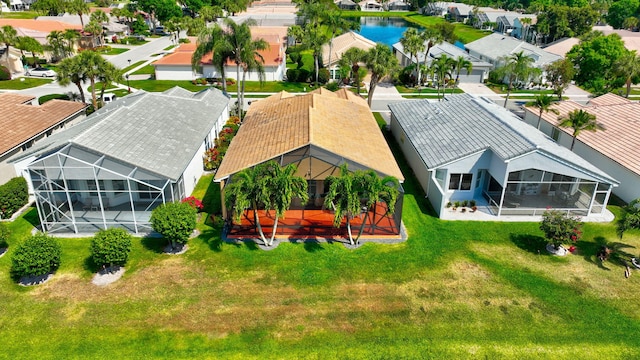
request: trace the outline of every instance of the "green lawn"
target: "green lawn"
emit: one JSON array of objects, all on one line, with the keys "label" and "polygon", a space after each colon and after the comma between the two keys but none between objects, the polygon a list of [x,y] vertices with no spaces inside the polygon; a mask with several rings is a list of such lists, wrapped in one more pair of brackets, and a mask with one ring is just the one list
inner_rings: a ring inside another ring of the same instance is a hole
[{"label": "green lawn", "polygon": [[[101,289],[90,284],[89,239],[62,238],[63,264],[50,283],[25,289],[12,283],[8,275],[11,253],[37,220],[35,208],[10,225],[13,233],[8,254],[0,259],[0,326],[3,330],[2,355],[7,358],[96,358],[260,359],[264,358],[317,359],[634,359],[640,349],[640,303],[637,299],[640,273],[624,279],[622,266],[609,263],[600,266],[594,257],[599,239],[616,240],[615,229],[611,224],[586,224],[578,254],[557,258],[538,252],[545,244],[537,223],[441,221],[431,216],[432,211],[403,159],[399,159],[406,178],[403,217],[409,240],[397,245],[367,244],[356,250],[348,250],[338,243],[285,243],[270,252],[261,251],[251,244],[231,244],[220,241],[220,216],[202,218],[197,226],[203,234],[190,242],[188,253],[176,257],[160,254],[161,239],[135,239],[126,274],[117,282]],[[211,183],[212,176],[205,176],[198,184],[193,194],[204,199],[208,211],[218,213],[220,201],[218,184]],[[630,252],[637,254],[640,243],[640,232],[625,234],[623,243],[637,247]]]},{"label": "green lawn", "polygon": [[103,55],[116,55],[121,54],[130,50],[127,48],[121,48],[111,47],[109,51],[105,51],[99,52]]},{"label": "green lawn", "polygon": [[154,66],[149,64],[137,70],[132,73],[134,75],[143,75],[150,74],[148,75],[155,74],[155,68]]},{"label": "green lawn", "polygon": [[13,19],[34,19],[38,16],[41,15],[34,11],[19,11],[17,12],[3,12],[0,16],[0,18]]},{"label": "green lawn", "polygon": [[142,60],[144,61],[139,61],[124,68],[123,71],[124,73],[128,72],[133,69],[141,65],[147,61]]},{"label": "green lawn", "polygon": [[15,90],[21,90],[35,87],[39,86],[53,82],[53,79],[47,78],[39,78],[23,77],[25,78],[20,78],[9,80],[0,81],[0,89]]}]

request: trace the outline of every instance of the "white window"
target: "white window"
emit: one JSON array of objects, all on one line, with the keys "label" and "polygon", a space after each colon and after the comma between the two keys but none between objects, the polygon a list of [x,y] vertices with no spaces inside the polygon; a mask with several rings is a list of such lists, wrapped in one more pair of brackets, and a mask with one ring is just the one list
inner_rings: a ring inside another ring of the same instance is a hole
[{"label": "white window", "polygon": [[458,173],[450,175],[449,185],[448,190],[464,190],[466,191],[471,190],[471,186],[473,177],[472,174],[463,174]]}]

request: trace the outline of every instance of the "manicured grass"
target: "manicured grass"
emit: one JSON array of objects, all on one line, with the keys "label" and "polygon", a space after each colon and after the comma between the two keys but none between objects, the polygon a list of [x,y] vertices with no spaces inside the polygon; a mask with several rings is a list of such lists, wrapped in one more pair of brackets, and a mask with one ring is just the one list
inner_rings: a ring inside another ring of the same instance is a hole
[{"label": "manicured grass", "polygon": [[373,114],[376,121],[378,125],[381,129],[385,129],[387,127],[387,123],[380,113],[378,112],[374,112]]},{"label": "manicured grass", "polygon": [[3,12],[0,16],[0,18],[11,19],[34,19],[41,14],[36,13],[38,12],[32,11],[19,11],[15,12]]},{"label": "manicured grass", "polygon": [[113,47],[108,50],[110,51],[105,51],[99,52],[103,55],[116,55],[121,54],[130,50],[127,48],[121,48]]},{"label": "manicured grass", "polygon": [[144,61],[139,61],[124,68],[123,71],[124,73],[128,72],[133,69],[141,65],[147,61],[142,60]]},{"label": "manicured grass", "polygon": [[20,78],[9,80],[0,81],[0,89],[21,90],[35,87],[50,83],[55,80],[48,78],[39,78],[23,77],[25,78]]},{"label": "manicured grass", "polygon": [[162,50],[166,51],[170,50],[176,47],[176,45],[171,45],[167,47]]},{"label": "manicured grass", "polygon": [[[102,289],[90,284],[91,272],[87,264],[89,239],[62,238],[63,264],[52,281],[38,287],[24,288],[13,284],[8,275],[12,250],[29,232],[36,219],[35,209],[11,224],[13,232],[8,255],[0,259],[0,324],[3,330],[3,355],[8,358],[24,357],[27,342],[29,358],[229,358],[382,359],[395,358],[418,359],[634,359],[640,348],[640,302],[636,301],[640,278],[637,273],[625,280],[622,266],[594,261],[599,239],[617,240],[612,224],[586,224],[578,254],[560,258],[545,255],[542,234],[536,223],[441,221],[433,217],[430,206],[403,159],[399,159],[406,178],[403,219],[410,239],[397,245],[367,244],[356,250],[347,250],[339,243],[284,243],[272,251],[261,251],[251,244],[231,244],[220,241],[220,220],[203,216],[198,225],[202,235],[190,241],[186,255],[170,256],[159,253],[163,240],[136,238],[124,278]],[[208,211],[219,210],[219,186],[208,176],[201,179],[193,194],[204,198]],[[622,241],[637,255],[640,233],[629,232]]]},{"label": "manicured grass", "polygon": [[137,70],[132,73],[134,75],[143,75],[150,74],[148,75],[155,74],[155,67],[149,64]]}]

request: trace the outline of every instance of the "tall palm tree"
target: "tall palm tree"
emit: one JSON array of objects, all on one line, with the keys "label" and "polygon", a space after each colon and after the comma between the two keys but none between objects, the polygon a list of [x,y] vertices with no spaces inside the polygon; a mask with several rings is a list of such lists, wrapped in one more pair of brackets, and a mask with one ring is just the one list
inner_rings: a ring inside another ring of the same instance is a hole
[{"label": "tall palm tree", "polygon": [[105,62],[103,65],[103,69],[101,73],[98,78],[101,84],[100,95],[99,97],[101,100],[104,99],[104,93],[106,89],[113,83],[122,82],[123,78],[123,71],[115,66],[109,62]]},{"label": "tall palm tree", "polygon": [[521,40],[528,42],[529,29],[533,21],[532,18],[526,17],[524,17],[519,19],[521,23],[523,28],[523,32],[521,35]]},{"label": "tall palm tree", "polygon": [[411,63],[415,57],[415,63],[417,67],[417,72],[418,84],[420,84],[421,75],[419,63],[418,54],[423,52],[425,49],[425,43],[421,37],[420,34],[416,28],[410,27],[403,34],[403,36],[400,41],[405,53],[409,54],[410,59]]},{"label": "tall palm tree", "polygon": [[265,79],[265,73],[263,65],[264,63],[264,58],[259,52],[268,48],[269,44],[263,39],[251,40],[241,53],[242,66],[243,72],[241,84],[242,88],[240,94],[241,95],[240,104],[244,104],[244,99],[246,79],[246,74],[255,71],[257,74],[261,86]]},{"label": "tall palm tree", "polygon": [[629,97],[631,89],[632,82],[634,78],[640,76],[640,56],[637,55],[636,50],[632,50],[634,51],[629,51],[617,59],[617,60],[614,64],[614,69],[615,73],[619,75],[624,77],[626,82],[626,93],[625,97]]},{"label": "tall palm tree", "polygon": [[203,29],[200,33],[197,40],[197,46],[192,57],[192,67],[195,71],[199,69],[201,60],[207,53],[212,53],[212,62],[215,68],[219,71],[222,82],[222,89],[224,93],[227,93],[225,67],[227,59],[230,55],[229,43],[225,41],[224,32],[222,28],[218,24],[214,24],[213,26]]},{"label": "tall palm tree", "polygon": [[55,59],[62,59],[66,57],[66,43],[62,32],[57,30],[53,30],[48,34],[46,38],[48,43],[48,49],[50,49]]},{"label": "tall palm tree", "polygon": [[353,47],[344,52],[339,62],[341,67],[346,67],[350,68],[351,75],[350,78],[354,78],[356,85],[357,94],[360,95],[360,64],[365,61],[366,53],[364,50]]},{"label": "tall palm tree", "polygon": [[566,117],[559,118],[560,121],[559,126],[573,129],[573,138],[570,150],[573,150],[577,136],[583,131],[588,131],[595,132],[598,130],[606,130],[601,124],[596,121],[596,116],[581,109],[570,112]]},{"label": "tall palm tree", "polygon": [[265,164],[260,164],[251,168],[247,168],[233,175],[230,183],[224,188],[226,205],[228,209],[233,209],[233,217],[236,221],[240,221],[244,213],[248,210],[253,210],[254,220],[256,228],[264,244],[267,245],[268,243],[261,225],[258,213],[258,209],[264,206],[266,197],[272,190],[271,185],[266,179],[265,174],[267,170]]},{"label": "tall palm tree", "polygon": [[[23,60],[25,57],[24,51],[30,52],[33,56],[34,60],[34,68],[36,64],[36,56],[35,58],[36,53],[42,54],[44,50],[42,46],[38,41],[31,37],[27,36],[19,36],[15,44],[15,47],[20,50]],[[26,63],[22,65],[27,65]]]},{"label": "tall palm tree", "polygon": [[539,109],[539,115],[536,128],[539,130],[540,129],[541,119],[543,112],[546,113],[551,112],[557,115],[560,112],[556,109],[550,107],[554,104],[553,97],[546,94],[541,94],[536,96],[535,100],[527,103],[526,105],[535,107]]},{"label": "tall palm tree", "polygon": [[297,166],[292,164],[282,167],[275,161],[271,161],[265,164],[267,168],[267,176],[266,181],[268,185],[269,192],[265,199],[265,210],[275,210],[275,218],[271,236],[266,246],[272,246],[275,238],[279,219],[284,218],[286,211],[290,208],[293,198],[299,198],[302,203],[306,203],[309,198],[307,181],[302,177],[296,176]]},{"label": "tall palm tree", "polygon": [[473,65],[472,62],[468,60],[463,56],[459,56],[455,59],[454,68],[456,74],[455,85],[459,84],[459,79],[462,69],[465,69],[467,74],[470,75],[473,69]]},{"label": "tall palm tree", "polygon": [[427,60],[429,56],[430,49],[434,46],[443,42],[444,38],[440,31],[436,29],[430,28],[425,28],[420,34],[422,40],[426,45],[423,47],[424,51],[424,59],[423,64],[426,68],[427,64]]},{"label": "tall palm tree", "polygon": [[92,48],[96,48],[95,47],[100,45],[100,43],[99,39],[101,36],[103,31],[102,24],[96,21],[92,20],[85,26],[83,30],[88,33],[92,34]]},{"label": "tall palm tree", "polygon": [[84,75],[90,84],[92,98],[92,102],[94,109],[98,109],[96,90],[96,82],[105,70],[108,63],[101,55],[94,51],[87,50],[82,52],[74,58],[79,62],[79,72]]},{"label": "tall palm tree", "polygon": [[398,66],[398,61],[389,47],[379,42],[375,47],[371,48],[367,53],[365,57],[365,62],[367,69],[371,72],[371,76],[367,102],[371,108],[373,95],[377,85],[383,78],[394,71]]},{"label": "tall palm tree", "polygon": [[80,39],[80,35],[78,31],[70,29],[68,29],[63,32],[62,37],[64,39],[65,45],[65,57],[67,57],[71,56],[74,52],[74,47],[77,41]]},{"label": "tall palm tree", "polygon": [[8,64],[9,61],[9,51],[10,47],[16,43],[18,39],[17,31],[10,25],[5,25],[0,28],[0,43],[5,44],[5,57]]},{"label": "tall palm tree", "polygon": [[84,28],[84,23],[83,14],[87,14],[89,11],[89,5],[83,0],[67,0],[65,3],[65,8],[68,13],[73,14],[77,14],[80,18],[82,28]]},{"label": "tall palm tree", "polygon": [[324,204],[326,208],[334,209],[334,221],[333,225],[339,228],[342,222],[345,218],[349,241],[353,246],[355,243],[351,227],[351,221],[354,217],[359,215],[361,211],[361,199],[358,192],[357,183],[354,174],[348,171],[346,163],[340,167],[340,176],[329,176],[326,180],[329,184],[329,188],[326,195]]},{"label": "tall palm tree", "polygon": [[80,95],[81,100],[84,104],[86,101],[85,96],[83,88],[83,84],[87,79],[81,64],[79,56],[72,58],[67,58],[62,60],[58,66],[57,71],[57,78],[58,82],[61,86],[65,86],[71,83],[75,84],[78,88]]},{"label": "tall palm tree", "polygon": [[362,191],[361,197],[366,201],[367,210],[365,213],[360,230],[355,240],[357,242],[362,234],[367,221],[369,213],[373,211],[373,218],[371,222],[371,232],[373,232],[375,221],[377,203],[383,202],[387,209],[385,213],[387,216],[395,212],[395,205],[400,194],[399,190],[400,186],[399,181],[394,177],[390,176],[380,177],[374,170],[370,170],[362,172],[356,172],[356,178]]},{"label": "tall palm tree", "polygon": [[504,57],[501,59],[504,64],[496,70],[499,76],[508,79],[508,83],[507,92],[504,104],[505,109],[507,104],[510,94],[514,84],[515,83],[520,80],[525,82],[535,75],[540,74],[540,70],[532,67],[534,60],[533,58],[525,54],[524,55],[524,50]]},{"label": "tall palm tree", "polygon": [[351,21],[346,18],[342,16],[342,11],[329,11],[326,15],[324,20],[324,24],[329,30],[331,35],[329,42],[329,52],[328,63],[331,67],[333,45],[333,41],[337,34],[341,33],[348,30],[356,30],[360,28],[359,22]]},{"label": "tall palm tree", "polygon": [[[431,66],[436,77],[437,81],[437,97],[439,100],[440,91],[441,87],[446,87],[447,81],[452,78],[452,72],[454,65],[455,61],[451,58],[449,58],[446,54],[442,54],[439,58],[432,62]],[[444,90],[443,92],[443,99],[444,97]]]}]

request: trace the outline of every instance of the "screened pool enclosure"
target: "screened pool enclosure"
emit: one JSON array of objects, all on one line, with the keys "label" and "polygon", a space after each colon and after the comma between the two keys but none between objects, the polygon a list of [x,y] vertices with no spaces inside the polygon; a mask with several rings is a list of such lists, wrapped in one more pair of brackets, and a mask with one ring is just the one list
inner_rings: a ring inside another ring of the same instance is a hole
[{"label": "screened pool enclosure", "polygon": [[80,233],[92,233],[99,230],[113,227],[122,228],[134,233],[147,233],[152,231],[150,224],[151,211],[161,204],[184,198],[184,185],[182,176],[176,181],[167,178],[111,158],[82,149],[69,144],[60,150],[44,156],[30,164],[28,169],[32,182],[38,213],[44,231],[55,233],[67,232]]}]

